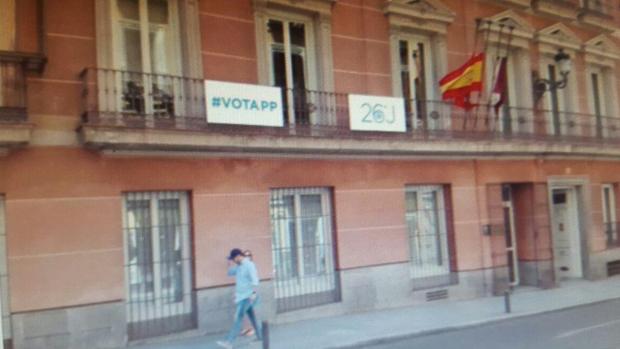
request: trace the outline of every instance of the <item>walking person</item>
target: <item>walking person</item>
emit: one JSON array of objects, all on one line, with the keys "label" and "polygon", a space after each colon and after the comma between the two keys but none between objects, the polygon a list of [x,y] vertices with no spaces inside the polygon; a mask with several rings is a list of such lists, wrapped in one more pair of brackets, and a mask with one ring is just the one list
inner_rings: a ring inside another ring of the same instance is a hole
[{"label": "walking person", "polygon": [[216,342],[221,348],[232,349],[234,341],[241,329],[244,316],[247,315],[255,331],[258,340],[262,340],[261,335],[260,326],[256,315],[255,308],[258,298],[256,290],[259,284],[259,280],[257,270],[255,265],[250,259],[245,257],[243,253],[240,249],[236,248],[231,250],[228,258],[229,262],[228,276],[235,276],[235,308],[234,321],[232,327],[225,340]]},{"label": "walking person", "polygon": [[[254,335],[255,331],[252,324],[251,323],[248,318],[244,318],[243,325],[243,330],[241,331],[241,335],[244,336],[250,337]],[[251,250],[244,250],[243,253],[244,257],[248,259],[253,262],[253,258]]]}]

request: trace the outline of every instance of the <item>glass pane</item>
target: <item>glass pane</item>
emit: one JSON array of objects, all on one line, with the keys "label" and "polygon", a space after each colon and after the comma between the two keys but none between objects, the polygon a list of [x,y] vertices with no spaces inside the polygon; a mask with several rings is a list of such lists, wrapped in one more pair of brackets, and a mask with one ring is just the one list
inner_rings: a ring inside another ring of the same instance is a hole
[{"label": "glass pane", "polygon": [[294,278],[298,276],[298,259],[294,200],[293,195],[284,195],[286,196],[274,197],[271,202],[272,221],[274,232],[273,248],[274,254],[274,264],[277,277],[279,280]]},{"label": "glass pane", "polygon": [[142,72],[142,57],[141,44],[140,31],[137,26],[130,25],[123,25],[122,32],[122,59],[123,69],[135,72]]},{"label": "glass pane", "polygon": [[412,191],[408,191],[407,190],[405,199],[406,201],[406,209],[407,213],[413,213],[417,212],[418,207],[417,202],[417,192]]},{"label": "glass pane", "polygon": [[284,52],[277,50],[272,50],[272,62],[273,66],[272,67],[274,86],[280,87],[282,88],[286,88],[286,80],[285,59]]},{"label": "glass pane", "polygon": [[437,192],[433,190],[422,194],[421,199],[422,210],[420,220],[420,225],[422,245],[422,258],[425,264],[441,265],[442,264],[440,232],[438,224],[437,199]]},{"label": "glass pane", "polygon": [[[306,89],[305,80],[305,60],[303,55],[299,54],[293,53],[292,58],[293,88],[299,91],[302,91]],[[303,108],[303,104],[299,103],[295,105]]]},{"label": "glass pane", "polygon": [[399,41],[399,54],[400,58],[401,70],[408,70],[409,58],[408,49],[408,45],[407,41],[401,41],[403,40]]},{"label": "glass pane", "polygon": [[268,33],[270,34],[271,40],[274,43],[279,43],[283,44],[284,42],[283,33],[283,24],[281,21],[273,20],[269,20],[268,25]]},{"label": "glass pane", "polygon": [[407,211],[406,216],[407,225],[409,233],[410,248],[411,254],[411,262],[415,265],[423,265],[422,254],[422,244],[421,233],[419,223],[418,200],[418,196],[417,192],[411,191],[406,193],[406,207]]},{"label": "glass pane", "polygon": [[149,23],[164,24],[168,24],[169,19],[168,6],[168,0],[148,0],[148,17]]},{"label": "glass pane", "polygon": [[604,205],[605,219],[605,223],[607,223],[611,221],[611,195],[610,188],[605,186],[604,191]]},{"label": "glass pane", "polygon": [[117,0],[117,4],[118,10],[122,18],[127,19],[139,21],[139,0]]},{"label": "glass pane", "polygon": [[183,228],[181,224],[180,209],[180,204],[179,199],[160,199],[158,216],[159,220],[159,233],[161,272],[162,297],[164,301],[171,302],[179,302],[183,300],[183,274],[182,237]]},{"label": "glass pane", "polygon": [[311,195],[300,195],[302,238],[302,243],[304,270],[306,276],[319,274],[326,271],[326,248],[324,238],[325,234],[324,230],[321,200],[321,195],[317,194]]},{"label": "glass pane", "polygon": [[[305,33],[305,26],[301,23],[289,23],[289,32],[291,44],[293,84],[293,88],[300,90],[304,90],[306,87],[305,81],[306,69],[306,52],[305,48],[306,44]],[[304,104],[295,104],[299,107],[303,108]],[[306,101],[298,101],[303,103]]]},{"label": "glass pane", "polygon": [[415,77],[416,94],[415,98],[420,101],[423,101],[427,99],[426,93],[426,89],[427,89],[425,76],[426,72],[425,51],[425,47],[423,43],[417,43],[417,51],[415,52],[413,57],[416,70],[414,77]]},{"label": "glass pane", "polygon": [[297,47],[301,48],[305,48],[306,46],[305,29],[305,25],[302,23],[290,23],[289,30],[291,45]]},{"label": "glass pane", "polygon": [[152,72],[156,74],[165,74],[169,73],[166,57],[167,57],[167,53],[166,53],[169,48],[167,44],[167,31],[164,27],[158,26],[152,26],[149,35],[150,52],[151,58]]},{"label": "glass pane", "polygon": [[128,250],[129,280],[129,285],[130,297],[133,299],[144,299],[145,296],[152,295],[154,289],[153,274],[153,266],[150,204],[150,200],[129,200],[126,205],[127,209],[127,227],[126,227]]}]

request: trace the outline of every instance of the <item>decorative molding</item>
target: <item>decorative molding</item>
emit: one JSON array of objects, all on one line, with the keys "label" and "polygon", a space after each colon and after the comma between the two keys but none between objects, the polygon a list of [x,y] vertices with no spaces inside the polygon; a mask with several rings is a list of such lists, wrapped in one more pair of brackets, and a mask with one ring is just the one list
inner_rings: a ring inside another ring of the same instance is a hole
[{"label": "decorative molding", "polygon": [[337,3],[337,0],[254,0],[254,5],[255,11],[259,10],[274,9],[289,11],[298,11],[331,17],[333,5]]},{"label": "decorative molding", "polygon": [[[528,49],[530,45],[530,41],[534,38],[535,28],[530,25],[527,20],[520,16],[514,10],[507,10],[490,17],[484,18],[481,26],[479,30],[483,35],[489,29],[490,31],[487,39],[489,43],[500,43],[500,35],[503,42],[511,26],[513,28],[510,46]],[[490,30],[487,26],[490,21],[492,24]]]},{"label": "decorative molding", "polygon": [[408,30],[423,31],[444,34],[447,32],[447,26],[453,22],[456,15],[452,10],[437,0],[422,0],[418,1],[404,0],[387,0],[384,6],[383,10],[388,19],[391,28],[398,30]]},{"label": "decorative molding", "polygon": [[536,11],[553,17],[557,17],[567,19],[577,19],[580,12],[580,8],[576,3],[568,1],[560,0],[532,0],[532,6]]},{"label": "decorative molding", "polygon": [[499,3],[497,2],[502,3],[508,5],[509,5],[522,9],[526,9],[530,7],[530,0],[492,0],[494,1],[489,1],[487,2]]},{"label": "decorative molding", "polygon": [[615,32],[619,27],[615,21],[613,16],[596,11],[588,9],[582,9],[582,11],[579,15],[578,18],[582,24],[583,24],[594,29],[603,30],[609,33]]},{"label": "decorative molding", "polygon": [[602,34],[589,40],[583,44],[583,50],[586,56],[586,61],[589,62],[600,65],[615,66],[615,61],[620,60],[620,49],[612,40],[608,38],[606,34]]},{"label": "decorative molding", "polygon": [[540,30],[536,33],[535,40],[539,43],[541,52],[548,54],[555,54],[558,48],[560,48],[571,51],[576,51],[580,49],[582,45],[582,41],[572,30],[562,23],[557,23],[555,24]]}]

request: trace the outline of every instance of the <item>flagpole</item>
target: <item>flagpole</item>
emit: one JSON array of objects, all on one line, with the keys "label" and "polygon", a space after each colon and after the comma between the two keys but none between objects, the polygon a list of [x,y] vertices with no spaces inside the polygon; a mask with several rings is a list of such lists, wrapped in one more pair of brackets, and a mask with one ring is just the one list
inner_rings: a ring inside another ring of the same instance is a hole
[{"label": "flagpole", "polygon": [[[500,61],[500,57],[501,51],[504,27],[505,25],[502,23],[499,24],[500,27],[498,35],[498,41],[496,47],[496,54],[493,59],[493,67],[492,74],[489,87],[487,90],[488,92],[486,96],[485,95],[487,101],[486,106],[487,120],[490,120],[491,109],[492,99],[492,91],[494,87],[497,77],[497,68]],[[492,125],[490,127],[492,128],[496,125]]]},{"label": "flagpole", "polygon": [[[514,26],[509,26],[509,30],[508,35],[505,46],[505,57],[501,58],[508,60],[508,58],[510,47],[513,35]],[[493,110],[495,115],[495,125],[499,124],[499,115],[498,108],[494,106]],[[504,86],[504,91],[502,91],[502,93],[506,93],[506,86]],[[491,100],[489,98],[489,104]],[[506,72],[503,73],[507,74]],[[507,84],[507,82],[504,83]],[[507,61],[506,64],[507,66]],[[500,98],[501,100],[501,95]]]},{"label": "flagpole", "polygon": [[[486,57],[486,52],[488,48],[490,37],[491,27],[493,23],[491,20],[486,20],[486,25],[485,36],[483,40],[483,48],[482,52],[484,53]],[[477,121],[480,109],[480,105],[483,100],[484,95],[485,95],[484,91],[484,87],[483,89],[479,94],[478,98],[478,102],[476,105],[476,113],[475,120]],[[486,123],[488,126],[488,116],[487,114]],[[483,81],[486,80],[486,76],[483,76]],[[483,70],[483,75],[485,70],[486,72],[486,66]],[[485,57],[485,61],[488,61],[487,60]]]},{"label": "flagpole", "polygon": [[[474,57],[475,56],[478,43],[479,35],[479,31],[482,20],[481,18],[477,18],[475,19],[476,25],[475,29],[474,42],[473,47],[470,59]],[[470,110],[466,110],[463,122],[463,130],[467,129],[466,128],[466,120],[468,119],[469,115],[471,112]],[[478,111],[477,104],[479,103],[476,103],[474,115],[474,129],[477,122],[477,109]],[[478,96],[478,100],[479,98],[481,96]]]},{"label": "flagpole", "polygon": [[[492,21],[488,20],[486,22],[486,29],[484,34],[483,43],[483,47],[481,52],[486,56],[486,52],[490,35],[490,30]],[[478,95],[478,99],[475,105],[474,122],[474,126],[473,124],[474,132],[477,127],[477,123],[479,115],[480,105],[483,95],[484,91],[480,91]],[[476,51],[478,35],[480,26],[482,22],[482,18],[476,18],[476,34],[474,44],[474,52]],[[485,78],[483,75],[483,82]],[[483,61],[483,67],[485,66]],[[483,74],[485,69],[483,68]]]}]

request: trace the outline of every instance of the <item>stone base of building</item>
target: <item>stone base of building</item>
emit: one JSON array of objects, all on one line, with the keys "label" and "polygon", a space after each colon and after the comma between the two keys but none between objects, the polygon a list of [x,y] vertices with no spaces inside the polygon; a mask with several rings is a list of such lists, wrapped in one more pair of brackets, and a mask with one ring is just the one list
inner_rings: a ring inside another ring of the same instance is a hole
[{"label": "stone base of building", "polygon": [[13,343],[15,349],[97,349],[122,347],[126,342],[126,332],[125,309],[124,304],[120,302],[65,308],[61,309],[14,314],[12,318],[13,332]]},{"label": "stone base of building", "polygon": [[[425,287],[426,281],[412,279],[408,263],[386,265],[340,271],[341,287],[341,301],[324,305],[281,313],[277,313],[274,298],[273,281],[261,282],[261,305],[259,309],[262,319],[278,324],[323,317],[334,316],[360,312],[411,306],[443,299],[462,300],[492,295],[487,286],[491,284],[491,273],[487,271],[472,271],[456,273],[444,285],[435,283],[431,286]],[[200,290],[197,295],[199,314],[199,332],[212,334],[227,331],[232,323],[233,308],[231,287]]]},{"label": "stone base of building", "polygon": [[589,265],[589,271],[587,275],[589,280],[597,280],[605,278],[609,276],[613,276],[615,272],[614,262],[620,263],[620,248],[616,248],[590,254]]},{"label": "stone base of building", "polygon": [[[494,279],[499,271],[491,269],[454,273],[441,284],[441,279],[421,280],[411,278],[409,263],[401,263],[340,271],[341,289],[341,301],[316,307],[280,313],[276,312],[276,303],[272,281],[261,282],[259,313],[262,319],[278,324],[316,318],[360,312],[419,305],[444,299],[453,300],[463,300],[489,296],[495,292]],[[124,302],[111,303],[15,314],[12,317],[14,332],[14,349],[96,349],[124,347],[127,343],[127,327]],[[233,309],[232,286],[198,290],[196,295],[197,303],[197,325],[196,334],[213,334],[226,332],[232,323]],[[522,264],[522,275],[533,275],[533,266]],[[544,279],[553,274],[538,264],[538,273]]]},{"label": "stone base of building", "polygon": [[551,260],[542,260],[540,261],[519,261],[519,273],[520,285],[538,287],[545,289],[552,288],[556,286],[553,269],[553,264]]}]

